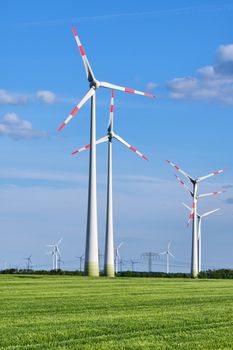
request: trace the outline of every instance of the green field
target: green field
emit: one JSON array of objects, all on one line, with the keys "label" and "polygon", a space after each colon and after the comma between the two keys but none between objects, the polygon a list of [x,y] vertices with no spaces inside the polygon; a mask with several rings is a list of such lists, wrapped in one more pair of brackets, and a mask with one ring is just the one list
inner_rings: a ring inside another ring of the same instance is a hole
[{"label": "green field", "polygon": [[0,349],[38,349],[42,350],[79,349],[135,349],[233,349],[233,280],[154,279],[150,278],[119,278],[110,280],[105,278],[94,279],[72,276],[26,276],[14,275],[8,276],[0,275]]}]

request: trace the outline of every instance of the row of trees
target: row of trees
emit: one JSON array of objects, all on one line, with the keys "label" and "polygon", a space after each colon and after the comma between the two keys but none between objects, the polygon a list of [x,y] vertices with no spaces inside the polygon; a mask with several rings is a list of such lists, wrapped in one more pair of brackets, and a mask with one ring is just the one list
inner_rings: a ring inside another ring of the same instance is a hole
[{"label": "row of trees", "polygon": [[[75,275],[82,276],[83,272],[78,270],[74,271],[54,270],[49,271],[45,270],[27,270],[21,269],[23,270],[11,269],[0,270],[0,274],[14,274],[23,275],[27,274],[34,275]],[[115,275],[118,277],[144,277],[167,278],[189,278],[192,276],[187,273],[169,273],[169,274],[162,272],[139,272],[125,271],[123,272],[119,272]],[[198,276],[201,279],[233,279],[233,269],[219,269],[217,270],[209,270],[200,272]]]}]

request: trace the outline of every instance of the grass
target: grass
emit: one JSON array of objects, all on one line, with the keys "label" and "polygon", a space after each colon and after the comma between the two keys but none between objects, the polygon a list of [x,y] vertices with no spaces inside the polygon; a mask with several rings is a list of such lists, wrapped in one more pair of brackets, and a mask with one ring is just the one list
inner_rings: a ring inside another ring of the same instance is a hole
[{"label": "grass", "polygon": [[0,275],[0,350],[21,349],[55,350],[72,349],[92,350],[96,349],[107,350],[131,349],[135,350],[148,349],[189,349],[233,349],[233,280],[201,280],[177,279],[127,278],[108,279],[104,278],[92,279],[83,277],[59,276],[34,276]]}]

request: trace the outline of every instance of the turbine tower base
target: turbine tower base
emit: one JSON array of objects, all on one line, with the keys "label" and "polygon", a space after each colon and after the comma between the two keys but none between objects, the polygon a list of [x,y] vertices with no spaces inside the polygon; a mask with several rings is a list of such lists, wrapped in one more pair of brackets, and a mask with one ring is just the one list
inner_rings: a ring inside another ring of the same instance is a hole
[{"label": "turbine tower base", "polygon": [[104,270],[104,275],[108,277],[115,277],[114,269],[114,265],[108,264],[109,265],[105,265]]},{"label": "turbine tower base", "polygon": [[86,262],[85,269],[85,275],[91,277],[99,277],[99,267],[97,262],[88,262],[87,264]]}]

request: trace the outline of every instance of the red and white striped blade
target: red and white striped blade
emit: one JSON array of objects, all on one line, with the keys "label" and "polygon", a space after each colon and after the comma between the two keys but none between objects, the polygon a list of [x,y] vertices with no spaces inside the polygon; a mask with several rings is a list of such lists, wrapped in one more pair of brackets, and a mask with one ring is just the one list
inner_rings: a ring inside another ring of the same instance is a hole
[{"label": "red and white striped blade", "polygon": [[131,145],[128,143],[122,138],[118,135],[117,136],[114,132],[113,137],[115,138],[120,142],[130,149],[131,150],[137,154],[145,160],[148,160],[148,158],[144,155]]},{"label": "red and white striped blade", "polygon": [[189,227],[190,223],[193,218],[194,214],[194,212],[192,211],[189,216],[188,222],[187,223],[187,227]]},{"label": "red and white striped blade", "polygon": [[81,108],[87,101],[88,99],[94,95],[95,91],[92,87],[75,107],[64,122],[59,126],[58,131],[61,131],[68,123]]},{"label": "red and white striped blade", "polygon": [[87,78],[89,82],[92,82],[96,80],[94,76],[93,72],[90,65],[85,53],[85,52],[78,36],[76,30],[74,26],[72,26],[72,30],[77,44],[79,48],[81,56],[83,60],[86,72]]},{"label": "red and white striped blade", "polygon": [[81,148],[76,150],[73,152],[72,151],[72,155],[74,155],[81,152],[90,148],[90,144],[87,145]]},{"label": "red and white striped blade", "polygon": [[178,166],[169,160],[166,160],[166,162],[172,166],[178,171],[182,174],[188,179],[194,181],[194,180],[189,174],[185,172]]},{"label": "red and white striped blade", "polygon": [[206,179],[215,175],[217,175],[223,172],[224,170],[225,169],[221,169],[221,170],[213,172],[205,176],[203,176],[197,179],[198,182],[202,181]]},{"label": "red and white striped blade", "polygon": [[193,194],[193,193],[185,183],[175,174],[174,175],[181,184],[189,191],[192,196]]},{"label": "red and white striped blade", "polygon": [[153,98],[156,98],[156,96],[152,94],[144,92],[139,91],[134,89],[123,87],[110,83],[106,82],[100,82],[100,86],[103,87],[108,88],[125,92],[129,93],[136,94]]},{"label": "red and white striped blade", "polygon": [[202,194],[198,195],[198,199],[199,198],[215,195],[218,195],[223,193],[226,191],[214,191],[216,192],[205,193],[207,194]]},{"label": "red and white striped blade", "polygon": [[195,202],[193,200],[192,209],[190,207],[191,211],[189,217],[189,219],[187,223],[187,226],[189,226],[192,219],[193,219],[194,215],[195,206]]},{"label": "red and white striped blade", "polygon": [[110,105],[110,113],[109,117],[108,132],[112,132],[113,130],[113,121],[114,105],[114,90],[112,90]]},{"label": "red and white striped blade", "polygon": [[[90,144],[87,145],[73,152],[72,151],[72,155],[74,155],[88,149],[90,149]],[[108,141],[108,136],[105,136],[101,138],[96,141],[96,144],[98,144]]]}]

